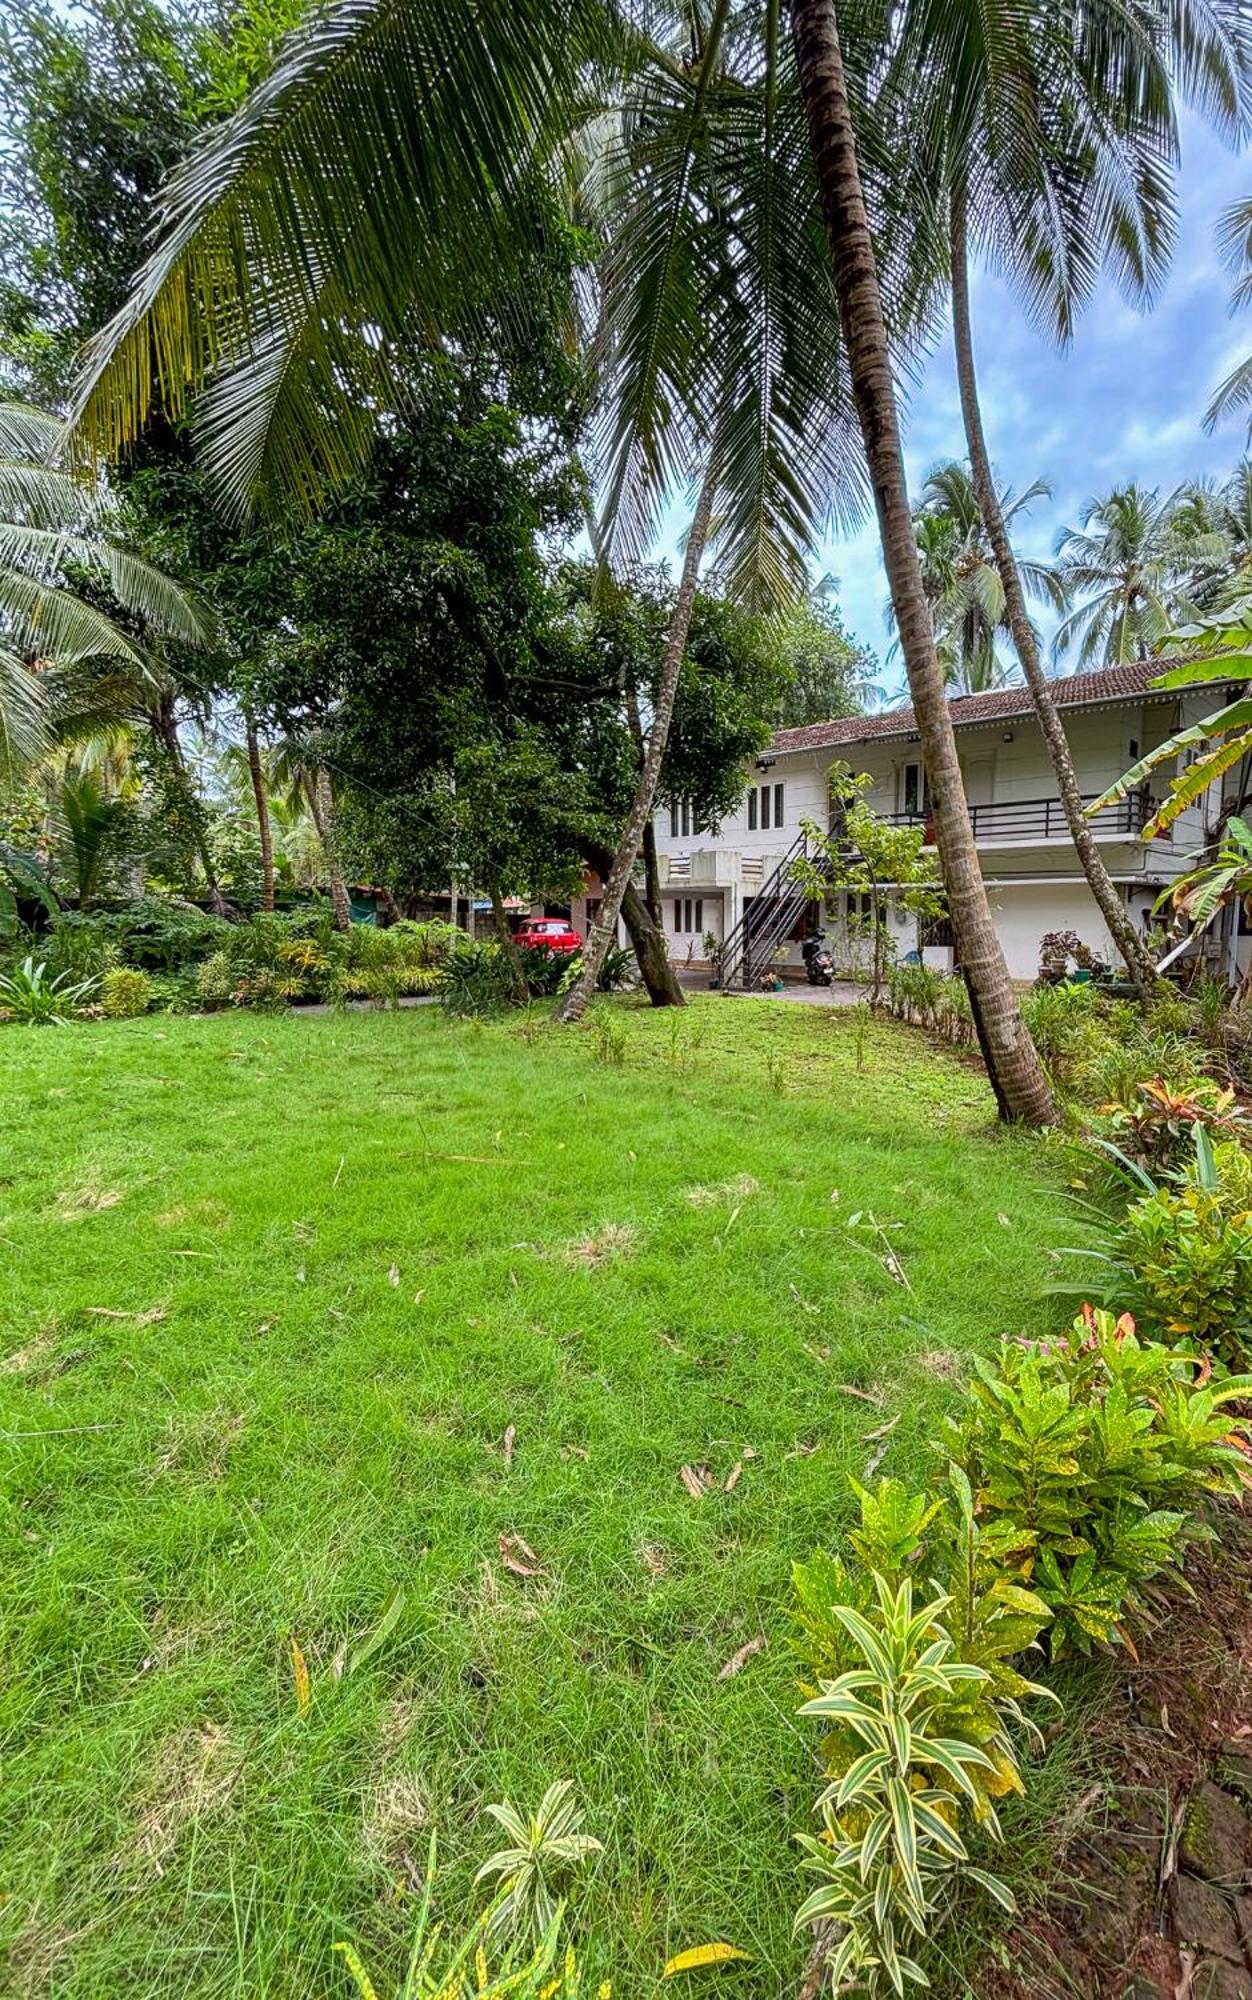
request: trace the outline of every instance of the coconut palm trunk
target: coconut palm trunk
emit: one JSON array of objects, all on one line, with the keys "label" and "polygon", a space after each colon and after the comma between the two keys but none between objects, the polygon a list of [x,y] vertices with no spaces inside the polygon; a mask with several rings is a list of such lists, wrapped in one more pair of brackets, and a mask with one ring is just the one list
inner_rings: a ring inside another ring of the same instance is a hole
[{"label": "coconut palm trunk", "polygon": [[256,813],[262,865],[262,911],[272,912],[275,904],[275,887],[272,832],[267,791],[256,727],[251,717],[245,717],[246,739],[249,771]]},{"label": "coconut palm trunk", "polygon": [[320,768],[307,780],[307,797],[323,851],[336,928],[344,932],[349,930],[351,922],[351,908],[339,861],[333,818],[334,808],[333,794],[329,773]]},{"label": "coconut palm trunk", "polygon": [[1093,897],[1142,1002],[1148,1002],[1154,983],[1154,968],[1104,864],[1086,815],[1067,738],[1040,659],[1034,630],[1028,614],[1019,571],[992,476],[977,390],[969,293],[967,195],[959,182],[951,192],[951,272],[954,345],[960,398],[973,483],[1005,597],[1005,609],[1015,649],[1036,709],[1073,844]]},{"label": "coconut palm trunk", "polygon": [[[688,534],[680,585],[669,625],[646,751],[633,804],[616,852],[597,915],[588,930],[581,975],[556,1009],[556,1019],[564,1023],[579,1021],[595,992],[601,967],[614,936],[625,890],[629,883],[646,824],[652,812],[673,713],[674,703],[689,631],[700,564],[707,541],[718,474],[717,453],[710,456]],[[676,980],[666,1004],[686,1004]]]},{"label": "coconut palm trunk", "polygon": [[875,502],[892,601],[927,771],[939,858],[978,1037],[1001,1117],[1036,1124],[1050,1122],[1055,1115],[1047,1081],[1018,1006],[982,880],[922,578],[904,473],[890,356],[858,158],[834,0],[791,0],[796,58],[846,350]]}]

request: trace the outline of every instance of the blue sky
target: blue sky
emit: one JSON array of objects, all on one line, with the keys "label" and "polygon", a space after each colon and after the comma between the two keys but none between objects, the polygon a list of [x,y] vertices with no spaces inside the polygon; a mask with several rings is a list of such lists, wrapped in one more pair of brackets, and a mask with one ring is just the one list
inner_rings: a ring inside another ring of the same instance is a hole
[{"label": "blue sky", "polygon": [[[1198,120],[1187,121],[1179,186],[1180,221],[1172,271],[1154,309],[1146,315],[1130,308],[1110,284],[1102,287],[1065,354],[1048,347],[1002,283],[983,273],[975,281],[973,311],[985,423],[998,479],[1020,489],[1037,476],[1051,480],[1053,498],[1037,502],[1017,534],[1023,554],[1049,557],[1059,528],[1078,524],[1087,501],[1113,485],[1134,481],[1168,490],[1191,475],[1225,473],[1244,450],[1244,427],[1234,418],[1210,438],[1202,430],[1202,415],[1217,382],[1252,348],[1252,314],[1232,320],[1228,312],[1229,277],[1217,262],[1215,222],[1231,200],[1252,191],[1252,157],[1234,157]],[[950,341],[940,342],[905,412],[907,470],[914,494],[935,460],[965,455]],[[882,614],[887,592],[872,521],[852,539],[828,543],[822,565],[839,578],[839,600],[850,630],[885,656],[890,640]],[[903,679],[898,659],[891,661],[880,678],[892,689]]]}]

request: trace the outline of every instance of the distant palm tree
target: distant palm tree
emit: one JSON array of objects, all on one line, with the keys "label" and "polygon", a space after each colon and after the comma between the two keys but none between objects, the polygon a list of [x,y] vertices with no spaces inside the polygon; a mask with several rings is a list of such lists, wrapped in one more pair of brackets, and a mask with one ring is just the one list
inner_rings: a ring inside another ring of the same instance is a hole
[{"label": "distant palm tree", "polygon": [[[948,683],[966,693],[981,692],[1007,684],[1014,672],[1000,658],[996,643],[1010,632],[1005,590],[990,544],[978,495],[968,468],[955,460],[935,467],[927,477],[915,523],[927,597],[931,607],[938,656]],[[1019,497],[1007,489],[997,496],[1001,517],[1007,525],[1034,500],[1051,492],[1045,481],[1037,480]],[[1055,580],[1045,564],[1020,563],[1019,571],[1031,594],[1056,598]]]},{"label": "distant palm tree", "polygon": [[1197,563],[1219,557],[1224,546],[1220,533],[1178,510],[1177,498],[1132,484],[1090,502],[1080,528],[1067,529],[1058,537],[1055,573],[1073,609],[1056,631],[1053,652],[1062,658],[1076,643],[1080,670],[1148,658],[1167,634],[1188,616],[1191,607],[1188,580]]},{"label": "distant palm tree", "polygon": [[1252,459],[1244,457],[1221,487],[1211,480],[1196,481],[1181,491],[1173,509],[1174,534],[1192,553],[1192,565],[1187,584],[1188,593],[1201,610],[1221,608],[1247,597],[1252,589]]}]

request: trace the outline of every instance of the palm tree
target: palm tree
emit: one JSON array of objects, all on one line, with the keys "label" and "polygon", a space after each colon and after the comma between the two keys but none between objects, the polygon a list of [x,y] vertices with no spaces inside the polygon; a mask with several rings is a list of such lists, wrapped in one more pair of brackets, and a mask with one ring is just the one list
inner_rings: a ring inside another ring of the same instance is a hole
[{"label": "palm tree", "polygon": [[1053,648],[1059,658],[1077,644],[1079,669],[1147,659],[1191,609],[1186,590],[1188,571],[1197,561],[1220,552],[1220,537],[1213,531],[1197,532],[1189,520],[1176,521],[1174,497],[1132,484],[1089,502],[1081,528],[1064,529],[1057,541],[1056,575],[1073,609],[1056,631]]},{"label": "palm tree", "polygon": [[[163,202],[161,234],[127,305],[94,346],[74,407],[80,432],[109,453],[137,434],[159,394],[173,411],[217,369],[200,417],[226,494],[237,504],[258,485],[277,484],[306,505],[365,458],[379,405],[403,400],[405,358],[416,326],[437,330],[464,309],[463,284],[508,268],[516,239],[533,228],[533,165],[565,147],[597,80],[632,79],[642,38],[634,30],[615,48],[596,0],[540,0],[453,17],[429,0],[345,0],[315,17],[286,44],[271,78],[174,174]],[[823,286],[777,293],[799,316],[759,320],[749,282],[736,300],[707,294],[704,263],[683,264],[683,237],[662,221],[650,276],[679,291],[685,308],[671,318],[696,344],[676,380],[703,392],[678,402],[674,424],[644,422],[628,467],[714,489],[692,526],[722,536],[741,518],[742,467],[758,456],[733,401],[709,412],[710,384],[747,380],[748,369],[703,364],[750,315],[756,356],[821,364],[834,384],[838,349],[811,336],[838,318],[934,800],[938,843],[980,1039],[1002,1112],[1038,1123],[1052,1115],[1045,1079],[1023,1026],[981,880],[916,552],[900,454],[883,283],[871,240],[833,0],[795,0],[790,45],[781,31],[781,0],[747,13],[716,1],[682,62],[661,49],[661,66],[688,80],[687,140],[677,187],[690,214],[701,165],[696,99],[706,106],[724,34],[748,35],[748,57],[734,79],[746,111],[736,180],[707,187],[701,241],[756,242],[760,270],[777,268],[772,236],[787,201],[805,224],[791,244],[820,244],[811,192],[816,183],[829,254]],[[631,834],[659,762],[667,681],[682,660],[676,624],[667,653]],[[857,41],[857,110],[870,117],[867,78],[888,43],[885,13]],[[881,241],[886,272],[925,198],[898,200]],[[783,145],[807,124],[810,147],[789,186]],[[777,200],[752,198],[737,214],[732,191],[769,176]],[[870,151],[899,193],[909,154]],[[787,249],[783,268],[809,273],[814,260]],[[699,532],[687,541],[692,588],[700,559]],[[793,431],[804,445],[826,433],[806,431],[803,412]],[[912,272],[922,302],[934,274]],[[704,449],[698,466],[688,450],[693,428]],[[622,882],[624,840],[612,873]]]},{"label": "palm tree", "polygon": [[893,606],[927,768],[937,844],[976,1028],[1002,1115],[1041,1124],[1053,1116],[1050,1094],[1038,1057],[1022,1022],[982,882],[907,495],[887,332],[860,170],[856,134],[835,0],[792,0],[793,34],[837,296],[880,529]]},{"label": "palm tree", "polygon": [[678,14],[680,44],[649,44],[625,95],[617,125],[599,163],[600,219],[606,241],[594,358],[600,389],[597,447],[604,497],[596,540],[602,566],[643,556],[673,478],[686,478],[696,495],[636,792],[584,950],[582,975],[558,1007],[558,1019],[578,1019],[592,996],[655,800],[703,553],[715,541],[721,587],[757,611],[779,612],[803,598],[822,517],[828,510],[855,519],[863,504],[860,452],[855,445],[835,304],[812,225],[812,189],[795,99],[785,88],[779,0],[768,0],[758,31],[737,18],[728,0],[715,0],[707,20],[695,6]]},{"label": "palm tree", "polygon": [[1163,267],[1173,224],[1167,166],[1176,154],[1174,84],[1218,122],[1236,130],[1244,119],[1248,78],[1246,32],[1234,9],[1167,0],[1153,10],[1097,9],[1098,17],[939,0],[908,14],[898,59],[929,144],[935,177],[947,185],[954,349],[971,473],[1004,593],[1005,617],[1040,720],[1072,838],[1092,894],[1142,996],[1148,993],[1152,968],[1091,836],[1063,726],[1043,668],[1019,570],[993,478],[976,383],[969,281],[972,247],[986,250],[1016,285],[1031,315],[1064,341],[1104,265],[1133,296],[1148,296]]},{"label": "palm tree", "polygon": [[[1005,586],[991,552],[977,492],[968,469],[954,461],[935,467],[926,479],[921,506],[914,517],[924,579],[934,624],[937,650],[948,684],[968,694],[1003,686],[1012,676],[998,656],[997,640],[1010,630]],[[1007,490],[997,495],[997,504],[1007,524],[1050,489],[1045,481],[1035,481],[1020,497]],[[1024,564],[1022,572],[1036,595],[1054,597],[1053,578],[1046,565]]]},{"label": "palm tree", "polygon": [[50,464],[62,438],[60,422],[26,405],[0,404],[0,776],[11,779],[46,753],[55,740],[91,734],[130,713],[141,691],[156,686],[162,672],[154,644],[166,638],[201,647],[213,638],[213,620],[173,580],[130,552],[120,540],[110,497],[97,484]]}]

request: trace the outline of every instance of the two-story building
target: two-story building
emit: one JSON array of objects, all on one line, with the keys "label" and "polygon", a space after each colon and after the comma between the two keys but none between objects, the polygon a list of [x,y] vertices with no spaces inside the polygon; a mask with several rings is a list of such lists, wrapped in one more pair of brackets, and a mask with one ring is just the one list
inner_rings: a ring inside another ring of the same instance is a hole
[{"label": "two-story building", "polygon": [[[902,709],[779,731],[748,773],[742,804],[718,828],[697,827],[684,804],[659,808],[655,821],[662,903],[671,956],[679,964],[701,965],[707,958],[706,938],[729,938],[760,898],[762,914],[789,875],[789,856],[805,822],[828,826],[829,769],[838,761],[870,775],[872,809],[898,823],[927,824],[926,778],[913,710]],[[1029,690],[1016,686],[951,699],[952,716],[980,860],[1011,974],[1024,982],[1038,973],[1040,939],[1047,931],[1071,930],[1112,962],[1116,953],[1079,867]],[[1211,683],[1165,692],[1149,685],[1169,664],[1155,659],[1058,679],[1053,684],[1084,797],[1094,799],[1154,745],[1222,704],[1222,688]],[[1172,764],[1154,772],[1151,787],[1100,814],[1092,824],[1111,877],[1141,926],[1164,885],[1187,867],[1215,826],[1224,800],[1210,795],[1185,812],[1168,835],[1148,843],[1141,836],[1155,799],[1166,792]],[[952,964],[951,934],[936,926],[919,940],[915,920],[896,908],[889,917],[898,953],[921,947],[930,962]],[[839,959],[855,958],[857,924],[849,937],[847,899],[837,896],[822,914]],[[810,912],[791,924],[789,966],[799,965],[798,941]],[[1239,797],[1239,773],[1230,773],[1225,782],[1225,803]],[[586,897],[574,907],[573,920],[581,928],[587,916]]]}]

